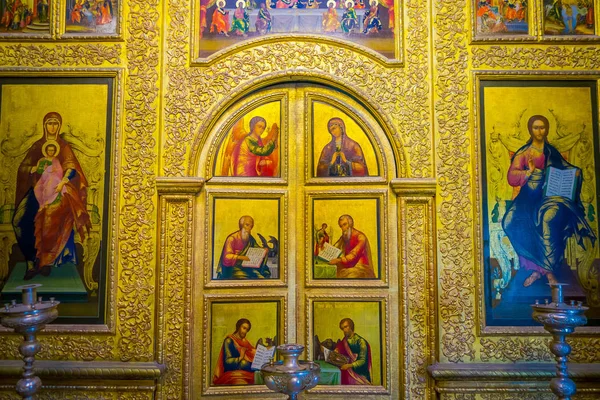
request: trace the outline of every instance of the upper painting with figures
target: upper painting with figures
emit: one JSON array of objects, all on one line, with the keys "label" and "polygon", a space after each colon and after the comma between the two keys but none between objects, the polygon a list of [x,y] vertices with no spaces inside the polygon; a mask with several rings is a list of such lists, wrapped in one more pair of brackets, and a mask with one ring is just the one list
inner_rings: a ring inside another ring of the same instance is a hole
[{"label": "upper painting with figures", "polygon": [[23,33],[30,34],[50,34],[50,20],[51,0],[5,0],[0,3],[0,34],[6,33],[7,34]]},{"label": "upper painting with figures", "polygon": [[272,178],[281,176],[280,167],[280,147],[281,105],[279,101],[263,104],[240,117],[228,132],[221,145],[215,166],[214,176],[233,177],[257,177]]},{"label": "upper painting with figures", "polygon": [[117,27],[119,8],[119,4],[118,0],[67,0],[65,9],[66,13],[65,17],[66,33],[75,35],[86,34],[113,35],[117,34]]},{"label": "upper painting with figures", "polygon": [[200,58],[206,58],[223,49],[246,40],[271,35],[283,36],[306,34],[339,39],[361,45],[390,59],[396,58],[396,47],[394,0],[240,0],[200,0],[199,9],[198,54]]}]

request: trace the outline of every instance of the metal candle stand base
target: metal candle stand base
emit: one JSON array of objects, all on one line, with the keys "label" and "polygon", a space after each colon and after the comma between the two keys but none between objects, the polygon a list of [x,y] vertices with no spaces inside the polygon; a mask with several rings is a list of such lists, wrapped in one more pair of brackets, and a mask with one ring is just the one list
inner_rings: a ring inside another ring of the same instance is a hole
[{"label": "metal candle stand base", "polygon": [[584,314],[588,307],[584,307],[581,302],[568,304],[564,303],[563,298],[563,288],[566,284],[557,283],[555,284],[550,284],[552,292],[552,302],[550,303],[546,300],[545,304],[540,304],[536,299],[536,304],[532,305],[533,311],[533,319],[543,324],[545,329],[552,334],[553,339],[549,346],[557,361],[557,377],[552,379],[550,383],[551,391],[562,400],[570,400],[572,395],[576,392],[576,383],[568,377],[567,364],[567,357],[571,352],[571,347],[566,341],[566,336],[574,332],[575,327],[584,325],[588,322]]},{"label": "metal candle stand base", "polygon": [[17,288],[22,290],[22,304],[18,304],[13,299],[12,304],[5,304],[3,308],[0,308],[0,324],[6,327],[14,329],[15,333],[19,333],[24,336],[24,340],[19,347],[19,352],[23,356],[24,364],[22,379],[17,382],[16,391],[21,395],[23,399],[33,399],[33,395],[40,389],[42,384],[40,378],[36,376],[33,367],[35,356],[41,349],[40,343],[37,341],[36,334],[45,327],[45,324],[49,323],[56,319],[58,315],[57,309],[59,302],[50,297],[50,301],[42,301],[41,297],[36,300],[36,290],[41,284],[22,285]]},{"label": "metal candle stand base", "polygon": [[289,400],[296,400],[299,393],[314,387],[318,384],[320,376],[320,366],[316,363],[308,361],[298,361],[299,356],[304,350],[304,346],[295,344],[286,344],[276,347],[283,358],[283,361],[266,364],[261,368],[261,373],[268,388],[277,392],[287,394]]}]

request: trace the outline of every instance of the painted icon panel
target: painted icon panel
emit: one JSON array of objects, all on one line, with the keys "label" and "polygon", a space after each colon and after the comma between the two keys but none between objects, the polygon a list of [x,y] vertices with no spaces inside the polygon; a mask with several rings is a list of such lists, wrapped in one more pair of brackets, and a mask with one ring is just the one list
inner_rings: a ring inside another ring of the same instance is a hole
[{"label": "painted icon panel", "polygon": [[67,0],[65,11],[65,32],[71,34],[86,34],[113,35],[117,34],[117,24],[119,19],[120,5],[118,0]]},{"label": "painted icon panel", "polygon": [[199,58],[206,58],[218,51],[250,39],[276,35],[282,37],[300,34],[320,35],[325,38],[332,38],[362,45],[390,59],[395,59],[397,41],[394,31],[395,21],[394,0],[347,1],[291,0],[246,0],[199,0]]},{"label": "painted icon panel", "polygon": [[380,234],[380,198],[358,197],[348,198],[312,198],[313,211],[312,224],[312,234],[313,238],[310,258],[312,262],[313,280],[339,279],[344,280],[372,280],[381,279]]},{"label": "painted icon panel", "polygon": [[3,196],[0,206],[0,232],[6,251],[0,259],[0,296],[2,300],[19,299],[22,293],[16,287],[28,283],[41,283],[38,294],[44,297],[54,297],[61,301],[58,323],[102,323],[104,319],[106,277],[110,170],[110,146],[113,129],[113,78],[1,78],[0,169]]},{"label": "painted icon panel", "polygon": [[363,126],[357,122],[356,118],[330,104],[318,101],[312,101],[311,131],[312,135],[312,165],[313,169],[312,176],[322,178],[344,178],[353,177],[357,178],[380,175],[375,150]]},{"label": "painted icon panel", "polygon": [[484,36],[501,38],[506,36],[523,35],[527,35],[529,31],[529,17],[530,9],[528,0],[475,0],[476,22],[476,32],[478,36]]},{"label": "painted icon panel", "polygon": [[565,297],[569,300],[584,301],[591,307],[587,314],[590,325],[600,325],[600,298],[598,290],[597,269],[600,262],[598,250],[598,205],[597,201],[598,127],[596,85],[595,81],[507,81],[481,80],[480,85],[481,122],[483,250],[486,315],[486,325],[491,326],[517,326],[538,325],[532,320],[530,304],[550,296],[549,283],[560,282],[570,284],[565,289]]},{"label": "painted icon panel", "polygon": [[594,0],[559,0],[544,0],[543,5],[543,12],[544,34],[547,35],[595,35],[595,29]]},{"label": "painted icon panel", "polygon": [[238,196],[217,196],[213,197],[212,239],[212,279],[222,281],[280,279],[281,275],[280,269],[281,261],[280,247],[281,235],[280,222],[281,198],[268,198],[247,194],[243,199]]},{"label": "painted icon panel", "polygon": [[315,300],[312,304],[312,338],[313,360],[321,366],[321,376],[320,385],[346,385],[381,386],[384,380],[383,365],[384,360],[383,351],[384,343],[382,321],[385,321],[381,302],[363,300],[359,301],[323,300]]},{"label": "painted icon panel", "polygon": [[0,34],[13,34],[17,33],[36,34],[50,34],[50,20],[51,0],[9,0],[0,2],[0,13],[1,17],[0,24]]},{"label": "painted icon panel", "polygon": [[281,302],[273,300],[245,299],[224,301],[216,300],[210,303],[210,369],[210,382],[208,386],[240,386],[264,384],[258,365],[254,361],[257,354],[267,351],[273,352],[275,346],[284,343],[282,324],[280,316]]},{"label": "painted icon panel", "polygon": [[273,101],[259,106],[246,113],[238,119],[229,130],[219,150],[213,176],[236,177],[261,177],[268,178],[281,176],[281,146],[280,129],[282,125],[281,110],[281,101]]}]

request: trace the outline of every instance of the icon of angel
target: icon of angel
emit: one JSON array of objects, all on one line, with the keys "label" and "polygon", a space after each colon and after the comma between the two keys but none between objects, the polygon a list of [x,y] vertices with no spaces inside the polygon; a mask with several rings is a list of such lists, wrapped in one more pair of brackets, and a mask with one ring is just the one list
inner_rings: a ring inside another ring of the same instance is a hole
[{"label": "icon of angel", "polygon": [[[245,131],[243,117],[234,125],[224,147],[225,153],[223,159],[221,171],[221,176],[267,177],[275,177],[279,176],[279,148],[278,144],[279,128],[275,122],[267,130],[267,123],[264,117],[256,116],[251,119],[249,124],[250,132]],[[264,135],[265,131],[269,132]]]}]

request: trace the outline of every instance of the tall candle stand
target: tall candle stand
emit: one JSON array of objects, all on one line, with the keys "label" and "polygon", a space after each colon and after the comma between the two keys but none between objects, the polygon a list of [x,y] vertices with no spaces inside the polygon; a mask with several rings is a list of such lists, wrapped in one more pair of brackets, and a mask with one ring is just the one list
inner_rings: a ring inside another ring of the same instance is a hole
[{"label": "tall candle stand", "polygon": [[44,327],[58,317],[58,313],[57,309],[59,302],[52,298],[48,301],[43,301],[41,297],[36,299],[37,294],[36,291],[42,284],[30,284],[17,287],[22,290],[22,304],[18,304],[15,299],[10,303],[6,303],[3,308],[0,308],[0,324],[6,327],[14,329],[15,332],[23,335],[24,339],[19,348],[19,352],[23,356],[24,364],[22,378],[16,383],[16,391],[25,399],[29,400],[33,399],[33,395],[40,389],[42,384],[40,378],[36,376],[33,367],[35,356],[40,350],[41,346],[36,337],[37,332],[41,331]]},{"label": "tall candle stand", "polygon": [[533,311],[533,319],[543,324],[545,329],[553,335],[553,340],[549,345],[550,351],[554,354],[557,361],[557,376],[550,381],[550,387],[552,392],[561,400],[570,400],[572,395],[576,392],[576,383],[568,377],[567,364],[567,357],[571,352],[571,347],[566,341],[566,336],[574,332],[575,327],[585,325],[588,321],[584,314],[588,307],[583,306],[581,302],[572,301],[568,304],[564,303],[563,294],[563,287],[568,284],[557,283],[551,284],[552,300],[550,304],[546,298],[545,304],[540,304],[538,300],[532,305]]}]

